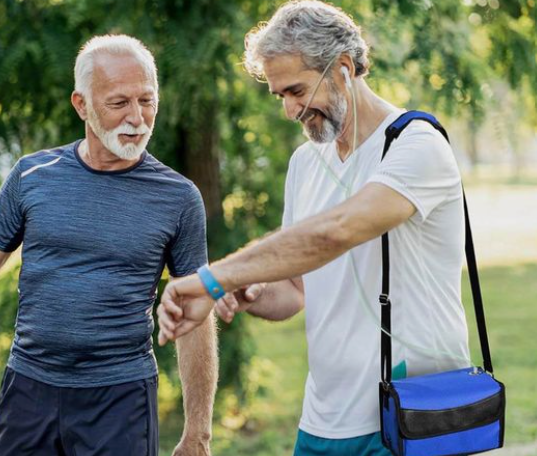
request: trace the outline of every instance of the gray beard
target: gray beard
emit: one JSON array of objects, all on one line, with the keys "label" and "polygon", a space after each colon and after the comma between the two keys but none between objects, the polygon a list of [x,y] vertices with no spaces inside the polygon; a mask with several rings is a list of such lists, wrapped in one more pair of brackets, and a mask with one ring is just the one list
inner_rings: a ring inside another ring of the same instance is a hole
[{"label": "gray beard", "polygon": [[314,126],[310,127],[303,123],[303,132],[311,141],[319,144],[332,142],[336,140],[342,132],[347,111],[348,106],[344,96],[337,92],[335,94],[329,102],[326,116],[323,120],[320,128]]}]

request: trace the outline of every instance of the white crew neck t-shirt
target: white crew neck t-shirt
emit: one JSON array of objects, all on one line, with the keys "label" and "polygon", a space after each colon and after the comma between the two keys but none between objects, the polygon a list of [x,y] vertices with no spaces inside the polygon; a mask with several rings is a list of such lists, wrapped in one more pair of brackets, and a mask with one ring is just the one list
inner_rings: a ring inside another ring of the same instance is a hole
[{"label": "white crew neck t-shirt", "polygon": [[[409,220],[390,232],[390,270],[393,334],[406,344],[393,340],[393,367],[404,362],[408,376],[469,366],[467,325],[460,297],[461,272],[464,255],[464,216],[460,175],[450,146],[440,133],[425,121],[413,121],[393,143],[384,160],[380,161],[385,137],[384,131],[402,112],[389,114],[368,139],[343,163],[338,156],[335,143],[316,145],[309,142],[298,148],[291,158],[286,182],[283,226],[287,226],[336,206],[345,200],[345,190],[335,183],[325,165],[347,186],[353,177],[352,195],[369,182],[381,183],[400,193],[416,207],[417,211]],[[381,244],[380,237],[358,246],[322,267],[304,275],[306,324],[309,368],[302,415],[299,426],[304,431],[320,437],[336,439],[356,437],[379,431],[378,386],[380,379],[380,305],[378,299],[381,289]],[[404,344],[424,348],[425,353]],[[356,268],[354,274],[351,254]],[[318,153],[324,158],[324,167]]]}]

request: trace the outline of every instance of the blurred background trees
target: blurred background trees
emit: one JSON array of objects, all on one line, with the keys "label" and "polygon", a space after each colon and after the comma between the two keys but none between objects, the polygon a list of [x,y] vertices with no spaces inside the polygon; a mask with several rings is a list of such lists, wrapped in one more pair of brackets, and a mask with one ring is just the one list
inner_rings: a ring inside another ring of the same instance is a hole
[{"label": "blurred background trees", "polygon": [[[207,209],[211,258],[217,259],[280,225],[285,172],[290,154],[303,140],[299,126],[284,119],[280,105],[268,93],[267,88],[246,75],[241,65],[244,34],[260,20],[267,20],[283,1],[249,0],[1,0],[0,5],[0,175],[4,176],[21,155],[72,141],[84,135],[83,125],[70,105],[75,57],[80,46],[94,34],[125,33],[140,38],[154,53],[159,71],[161,105],[149,150],[153,155],[193,180],[202,191]],[[464,167],[495,160],[512,163],[515,177],[531,158],[526,144],[535,145],[537,82],[535,47],[535,0],[341,0],[332,2],[354,16],[372,47],[369,83],[382,96],[401,107],[434,111],[455,132],[454,143]],[[221,324],[221,387],[217,412],[221,415],[240,417],[251,391],[258,391],[263,364],[256,361],[254,344],[241,316],[231,325]],[[16,286],[19,265],[15,260],[0,277],[0,361],[2,368],[10,346],[17,303]],[[161,368],[162,416],[175,409],[180,400],[173,350],[156,348]],[[479,148],[481,130],[492,141]]]}]

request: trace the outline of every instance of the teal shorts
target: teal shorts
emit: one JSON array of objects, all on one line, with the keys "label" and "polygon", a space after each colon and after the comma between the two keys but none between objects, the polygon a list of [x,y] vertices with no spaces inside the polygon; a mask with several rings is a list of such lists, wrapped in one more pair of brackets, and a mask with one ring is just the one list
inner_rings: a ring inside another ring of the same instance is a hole
[{"label": "teal shorts", "polygon": [[[384,447],[381,441],[381,436],[379,432],[357,437],[345,439],[328,439],[315,436],[300,430],[299,430],[294,452],[294,456],[392,456],[392,453]],[[403,361],[392,369],[392,379],[397,379],[406,378],[407,374],[406,363],[407,362]]]},{"label": "teal shorts", "polygon": [[294,456],[391,456],[391,452],[382,445],[380,433],[375,433],[348,439],[328,439],[315,436],[300,430],[299,430],[294,452]]}]

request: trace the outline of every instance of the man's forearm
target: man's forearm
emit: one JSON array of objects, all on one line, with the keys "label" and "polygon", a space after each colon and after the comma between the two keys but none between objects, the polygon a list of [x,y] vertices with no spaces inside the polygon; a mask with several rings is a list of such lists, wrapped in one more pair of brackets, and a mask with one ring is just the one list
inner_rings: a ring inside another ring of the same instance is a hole
[{"label": "man's forearm", "polygon": [[[273,321],[281,321],[290,318],[303,309],[304,305],[304,295],[301,286],[297,286],[290,278],[282,281],[267,284],[267,286],[263,293],[247,311],[250,315]],[[296,282],[301,281],[301,279],[295,279]]]},{"label": "man's forearm", "polygon": [[189,334],[177,340],[176,345],[178,353],[179,373],[181,379],[185,414],[185,426],[182,439],[188,439],[208,442],[211,437],[212,415],[218,375],[218,361],[216,328],[214,316],[212,314],[203,324]]},{"label": "man's forearm", "polygon": [[322,266],[348,250],[347,244],[338,238],[338,220],[327,216],[326,213],[308,219],[291,227],[268,236],[253,245],[247,247],[211,265],[211,271],[228,292],[246,284],[264,282],[277,282],[292,277],[296,277]]},{"label": "man's forearm", "polygon": [[255,244],[247,247],[211,265],[211,271],[227,292],[252,283],[275,282],[291,277],[297,277],[323,266],[357,245],[378,237],[407,220],[417,211],[410,202],[393,190],[380,184],[371,183],[367,185],[357,194],[330,210],[313,216],[279,232],[268,236]]}]

